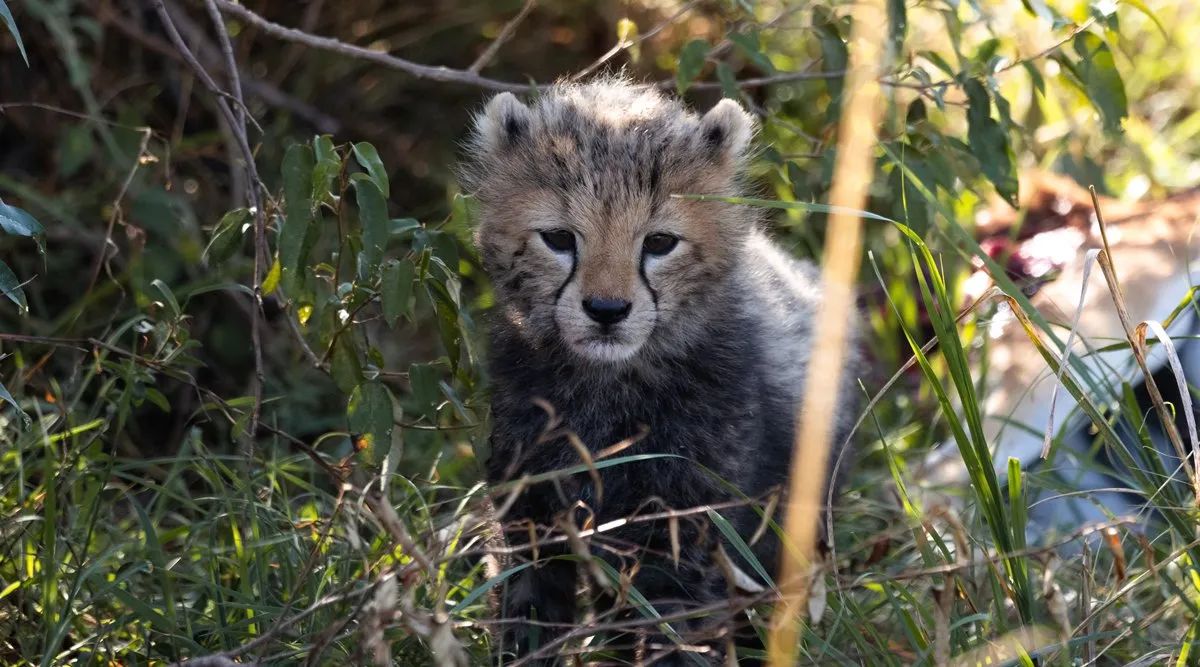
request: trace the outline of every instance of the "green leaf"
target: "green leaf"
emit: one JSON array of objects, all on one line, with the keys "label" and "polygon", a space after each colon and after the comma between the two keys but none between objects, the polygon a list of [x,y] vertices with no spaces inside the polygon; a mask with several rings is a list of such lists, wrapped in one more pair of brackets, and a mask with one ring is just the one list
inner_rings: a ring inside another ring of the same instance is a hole
[{"label": "green leaf", "polygon": [[311,192],[311,187],[314,164],[312,148],[302,144],[293,144],[285,153],[282,170],[283,177],[285,218],[279,241],[278,261],[281,267],[281,283],[285,295],[292,295],[303,275],[303,269],[311,249],[307,244],[311,237],[309,230],[314,220]]},{"label": "green leaf", "polygon": [[322,158],[317,160],[312,172],[311,197],[314,202],[332,202],[336,193],[332,192],[334,181],[342,170],[342,163],[335,158]]},{"label": "green leaf", "polygon": [[91,126],[87,123],[80,123],[68,126],[64,132],[59,144],[59,175],[63,178],[69,178],[91,159],[94,151],[94,140]]},{"label": "green leaf", "polygon": [[417,230],[422,229],[420,222],[412,218],[399,218],[390,220],[390,234],[394,237],[404,238],[412,234]]},{"label": "green leaf", "polygon": [[387,172],[374,146],[366,142],[354,143],[353,150],[356,160],[367,172],[386,198],[390,196],[390,186]]},{"label": "green leaf", "polygon": [[971,60],[979,71],[991,73],[988,69],[989,62],[993,59],[998,51],[1001,44],[999,39],[994,38],[990,38],[981,43]]},{"label": "green leaf", "polygon": [[[2,383],[0,383],[0,399],[9,404],[21,415],[23,422],[26,428],[31,424],[31,420],[27,413],[22,410],[16,400]],[[0,266],[4,263],[0,262]]]},{"label": "green leaf", "polygon": [[44,235],[45,231],[41,224],[27,212],[17,207],[6,204],[0,199],[0,229],[9,234],[34,238],[40,240]]},{"label": "green leaf", "polygon": [[382,260],[390,229],[390,221],[388,217],[386,201],[381,190],[371,179],[356,173],[353,181],[357,196],[362,233],[363,252],[369,266],[374,269]]},{"label": "green leaf", "polygon": [[746,33],[730,33],[727,38],[735,44],[745,57],[756,65],[759,69],[768,74],[773,74],[776,70],[770,59],[761,51],[759,35],[757,31]]},{"label": "green leaf", "polygon": [[24,44],[17,28],[15,20],[5,1],[6,0],[0,0],[0,19],[2,19],[9,31],[13,35],[19,51],[27,67],[29,63]]},{"label": "green leaf", "polygon": [[716,64],[716,74],[722,90],[723,96],[735,100],[741,100],[741,92],[736,77],[733,72],[731,67],[726,61],[718,61]]},{"label": "green leaf", "polygon": [[203,260],[213,266],[218,266],[229,259],[241,246],[244,236],[245,230],[249,228],[249,223],[251,219],[251,212],[245,207],[226,212],[218,222],[211,238],[202,256]]},{"label": "green leaf", "polygon": [[413,291],[413,285],[416,268],[412,262],[407,260],[393,260],[386,262],[383,268],[381,282],[381,295],[383,313],[389,327],[394,327],[396,320],[401,316],[410,316],[411,312],[410,303]]},{"label": "green leaf", "polygon": [[431,248],[433,257],[440,259],[449,270],[449,275],[457,275],[459,263],[458,245],[453,235],[440,230],[417,231],[413,239],[413,251],[419,254],[426,248]]},{"label": "green leaf", "polygon": [[[927,177],[921,179],[930,191],[935,190],[931,185],[932,178],[927,175],[928,171],[918,159],[908,157],[904,165],[908,169],[898,168],[893,169],[889,177],[889,189],[893,197],[894,218],[903,222],[919,235],[923,235],[928,228],[930,215],[928,204],[906,174],[921,175]],[[908,153],[915,152],[910,149]]]},{"label": "green leaf", "polygon": [[163,296],[172,313],[175,318],[179,318],[182,314],[182,310],[177,299],[168,285],[160,279],[155,279],[150,282]]},{"label": "green leaf", "polygon": [[[814,26],[817,30],[822,54],[822,71],[828,73],[844,73],[848,66],[848,49],[838,29],[835,16],[823,7],[817,6],[813,12]],[[825,79],[826,89],[832,99],[826,116],[833,117],[839,112],[844,83],[844,74]]]},{"label": "green leaf", "polygon": [[357,449],[367,449],[367,459],[377,464],[390,445],[394,423],[391,397],[386,387],[378,381],[369,381],[361,384],[352,391],[347,406],[347,419],[350,432],[357,438],[355,445]]},{"label": "green leaf", "polygon": [[1107,44],[1097,35],[1087,32],[1081,32],[1075,36],[1073,46],[1081,61],[1078,65],[1076,71],[1087,94],[1101,115],[1104,122],[1105,131],[1115,135],[1122,134],[1121,122],[1128,114],[1126,92],[1112,53]]},{"label": "green leaf", "polygon": [[170,405],[168,399],[158,390],[151,387],[144,387],[144,393],[145,399],[161,409],[165,413],[170,413]]},{"label": "green leaf", "polygon": [[345,394],[351,394],[360,383],[362,379],[362,372],[361,363],[354,344],[352,330],[342,332],[337,338],[331,356],[331,374],[338,388]]},{"label": "green leaf", "polygon": [[341,162],[334,144],[330,135],[316,135],[312,141],[312,147],[317,161],[321,161],[330,160],[336,162]]},{"label": "green leaf", "polygon": [[28,311],[28,307],[25,295],[20,282],[16,276],[5,262],[0,261],[0,291],[17,305],[20,313],[25,315]]},{"label": "green leaf", "polygon": [[941,55],[934,51],[928,50],[918,51],[919,56],[927,60],[948,76],[955,76],[955,70]]},{"label": "green leaf", "polygon": [[887,9],[889,30],[888,35],[889,42],[894,58],[900,58],[903,53],[904,43],[907,32],[907,16],[905,0],[888,0]]},{"label": "green leaf", "polygon": [[639,30],[637,24],[627,17],[619,20],[617,24],[617,41],[626,46],[627,52],[631,62],[637,63],[640,57],[640,47]]},{"label": "green leaf", "polygon": [[927,110],[924,101],[920,98],[915,98],[908,107],[906,113],[906,125],[911,127],[920,124],[928,119]]},{"label": "green leaf", "polygon": [[995,186],[999,194],[1014,207],[1017,205],[1018,183],[1015,161],[1007,132],[991,115],[991,100],[985,87],[979,81],[973,79],[965,81],[964,88],[968,98],[968,144],[972,153],[978,160],[983,173]]},{"label": "green leaf", "polygon": [[1024,68],[1030,76],[1031,82],[1037,92],[1042,95],[1045,95],[1045,82],[1043,77],[1038,68],[1036,63],[1027,60],[1022,63]]},{"label": "green leaf", "polygon": [[485,594],[488,590],[497,585],[502,583],[511,576],[533,565],[533,562],[527,562],[516,566],[501,573],[494,578],[488,579],[452,607],[447,613],[453,615],[463,610]]},{"label": "green leaf", "polygon": [[277,256],[261,285],[261,289],[263,296],[268,295],[273,293],[280,282],[281,274],[281,265]]},{"label": "green leaf", "polygon": [[737,552],[759,577],[761,583],[765,583],[770,589],[776,589],[776,584],[762,564],[742,538],[726,518],[714,510],[710,509],[706,511],[709,517],[718,528],[724,537],[730,542]]},{"label": "green leaf", "polygon": [[680,95],[684,93],[701,73],[710,50],[710,46],[706,41],[697,39],[690,41],[681,49],[676,70],[677,89]]},{"label": "green leaf", "polygon": [[1052,20],[1053,16],[1043,0],[1022,0],[1022,4],[1027,12],[1031,15],[1041,19]]},{"label": "green leaf", "polygon": [[437,408],[441,401],[441,396],[438,383],[439,375],[437,368],[431,364],[418,363],[410,365],[409,378],[413,398],[418,405],[419,410],[432,422],[436,419]]}]

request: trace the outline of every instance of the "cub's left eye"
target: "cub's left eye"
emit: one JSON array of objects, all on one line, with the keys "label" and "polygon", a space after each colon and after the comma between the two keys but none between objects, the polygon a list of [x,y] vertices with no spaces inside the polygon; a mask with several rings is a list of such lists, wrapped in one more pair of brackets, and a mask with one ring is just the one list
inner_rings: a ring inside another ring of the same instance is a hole
[{"label": "cub's left eye", "polygon": [[556,229],[539,232],[543,241],[552,251],[560,253],[567,252],[573,252],[576,246],[574,234],[571,231],[563,229]]},{"label": "cub's left eye", "polygon": [[645,253],[652,255],[665,255],[671,252],[677,245],[679,241],[678,237],[669,234],[661,233],[653,233],[644,238],[643,249]]}]

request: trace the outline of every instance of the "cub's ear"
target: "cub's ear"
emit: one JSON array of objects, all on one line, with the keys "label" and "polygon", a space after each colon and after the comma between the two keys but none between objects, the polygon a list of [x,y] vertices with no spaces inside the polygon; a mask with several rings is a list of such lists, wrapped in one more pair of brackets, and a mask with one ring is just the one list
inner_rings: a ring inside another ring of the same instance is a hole
[{"label": "cub's ear", "polygon": [[531,114],[530,109],[519,101],[511,92],[501,92],[491,99],[482,113],[477,115],[475,122],[476,139],[488,150],[501,149],[519,142],[528,134]]},{"label": "cub's ear", "polygon": [[720,101],[701,118],[702,141],[722,158],[731,158],[735,162],[741,160],[745,155],[756,129],[756,120],[736,102],[726,97]]}]

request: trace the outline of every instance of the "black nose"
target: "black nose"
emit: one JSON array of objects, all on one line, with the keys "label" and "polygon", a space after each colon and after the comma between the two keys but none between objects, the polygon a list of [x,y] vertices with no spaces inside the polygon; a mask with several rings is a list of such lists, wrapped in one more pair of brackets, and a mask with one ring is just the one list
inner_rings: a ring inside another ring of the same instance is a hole
[{"label": "black nose", "polygon": [[603,325],[610,325],[618,323],[625,319],[631,310],[631,302],[623,299],[615,299],[596,297],[592,297],[583,300],[583,308],[590,318]]}]

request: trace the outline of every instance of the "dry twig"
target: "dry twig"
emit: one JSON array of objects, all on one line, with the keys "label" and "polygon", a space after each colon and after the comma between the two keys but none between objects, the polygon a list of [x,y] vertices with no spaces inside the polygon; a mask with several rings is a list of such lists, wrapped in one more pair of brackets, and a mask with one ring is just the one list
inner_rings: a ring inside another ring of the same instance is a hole
[{"label": "dry twig", "polygon": [[[251,329],[255,371],[255,378],[253,386],[253,405],[247,431],[249,441],[253,443],[258,430],[262,404],[262,392],[265,376],[262,360],[262,260],[266,253],[265,213],[259,190],[260,183],[253,153],[247,137],[245,108],[240,86],[234,86],[233,97],[237,106],[236,115],[228,103],[226,93],[222,91],[197,59],[184,41],[166,7],[163,0],[157,0],[154,7],[172,42],[196,75],[216,98],[217,105],[233,132],[243,155],[250,184],[248,191],[255,222],[255,240],[253,288],[255,305]],[[218,20],[214,27],[221,37],[226,59],[227,70],[233,83],[238,81],[236,66],[223,22]]]}]

